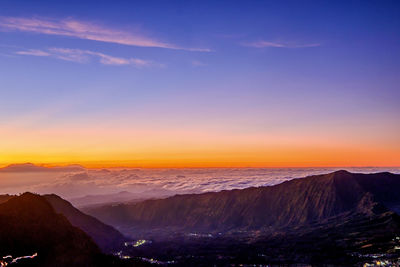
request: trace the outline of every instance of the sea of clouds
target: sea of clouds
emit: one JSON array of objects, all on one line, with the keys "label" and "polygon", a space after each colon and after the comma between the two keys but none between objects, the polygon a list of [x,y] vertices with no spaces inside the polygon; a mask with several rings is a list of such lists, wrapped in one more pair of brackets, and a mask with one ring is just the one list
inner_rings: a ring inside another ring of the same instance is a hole
[{"label": "sea of clouds", "polygon": [[[131,193],[130,197],[141,198],[163,197],[178,194],[197,193],[235,189],[239,189],[256,186],[274,185],[290,179],[305,177],[310,175],[327,173],[344,168],[209,168],[165,169],[92,169],[76,168],[70,169],[66,168],[49,171],[43,168],[24,171],[15,168],[8,171],[0,172],[0,194],[16,194],[27,191],[43,194],[52,193],[59,195],[67,199],[72,199],[90,195],[114,194],[123,191]],[[400,168],[345,168],[347,171],[366,173],[387,171],[400,174]]]}]

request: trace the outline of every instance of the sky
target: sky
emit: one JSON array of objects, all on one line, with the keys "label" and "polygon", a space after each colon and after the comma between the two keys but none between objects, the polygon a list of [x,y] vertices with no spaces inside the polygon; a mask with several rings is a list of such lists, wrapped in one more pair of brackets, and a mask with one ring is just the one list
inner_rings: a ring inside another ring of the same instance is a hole
[{"label": "sky", "polygon": [[87,167],[297,167],[322,166],[400,166],[400,3],[396,1],[81,1],[29,1],[1,0],[0,5],[0,166],[16,163],[29,162],[51,166],[77,163]]}]

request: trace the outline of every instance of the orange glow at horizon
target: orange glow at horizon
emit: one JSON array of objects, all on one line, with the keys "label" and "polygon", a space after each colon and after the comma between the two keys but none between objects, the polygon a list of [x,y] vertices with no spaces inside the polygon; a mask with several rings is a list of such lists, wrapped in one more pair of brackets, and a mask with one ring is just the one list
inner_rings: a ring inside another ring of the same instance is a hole
[{"label": "orange glow at horizon", "polygon": [[75,164],[79,164],[89,168],[132,167],[155,168],[169,167],[173,168],[192,167],[344,167],[381,166],[391,167],[400,166],[400,146],[394,131],[387,134],[386,138],[377,138],[372,134],[361,134],[352,128],[345,132],[336,132],[329,129],[324,132],[320,129],[316,134],[310,135],[308,129],[294,133],[290,132],[282,132],[238,133],[197,128],[193,129],[172,129],[143,128],[139,130],[126,127],[113,127],[87,126],[85,127],[69,127],[46,129],[26,129],[4,128],[0,133],[0,166],[3,167],[10,164],[30,162],[36,164],[49,166]]},{"label": "orange glow at horizon", "polygon": [[[139,152],[130,155],[122,152],[119,154],[116,150],[112,153],[97,153],[96,155],[84,153],[62,154],[51,153],[9,154],[6,156],[1,156],[0,167],[4,167],[10,164],[17,163],[24,163],[28,162],[47,167],[61,166],[73,164],[78,164],[88,168],[112,168],[116,167],[139,168],[181,168],[232,167],[236,168],[257,167],[273,168],[292,167],[360,167],[364,166],[383,167],[393,167],[400,166],[399,157],[398,153],[394,150],[389,155],[388,151],[348,149],[318,148],[314,147],[312,148],[265,148],[256,150],[234,150],[222,152],[213,152],[201,151],[190,153],[173,153],[169,154],[164,152],[144,153],[140,156]],[[377,155],[385,155],[385,157],[377,157]]]}]

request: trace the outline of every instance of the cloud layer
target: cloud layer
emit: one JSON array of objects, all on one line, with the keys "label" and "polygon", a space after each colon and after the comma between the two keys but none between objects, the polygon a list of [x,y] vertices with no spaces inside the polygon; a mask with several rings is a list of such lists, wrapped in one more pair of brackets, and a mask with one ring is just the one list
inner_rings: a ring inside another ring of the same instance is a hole
[{"label": "cloud layer", "polygon": [[114,65],[118,66],[125,65],[132,65],[138,67],[146,67],[151,66],[156,64],[151,61],[141,59],[133,58],[128,58],[116,57],[108,55],[103,53],[86,50],[63,48],[50,48],[45,50],[30,49],[26,50],[18,51],[15,53],[19,55],[35,56],[46,57],[50,57],[62,60],[75,62],[80,63],[85,63],[89,62],[93,58],[97,59],[101,64],[108,65]]},{"label": "cloud layer", "polygon": [[181,50],[205,52],[209,52],[211,49],[201,48],[188,48],[182,47],[169,43],[157,40],[153,38],[147,37],[141,34],[115,29],[84,21],[69,18],[60,20],[44,18],[33,18],[11,17],[0,17],[0,29],[10,31],[18,31],[42,34],[64,36],[96,41],[106,42],[132,46],[147,47],[152,47]]},{"label": "cloud layer", "polygon": [[[295,178],[304,177],[309,175],[327,173],[338,170],[338,168],[235,168],[165,169],[92,169],[84,170],[80,169],[66,170],[62,172],[44,172],[40,169],[28,173],[19,171],[14,168],[14,172],[0,172],[0,194],[9,193],[18,193],[26,191],[31,191],[41,193],[55,193],[69,199],[86,195],[107,194],[123,191],[127,191],[134,194],[136,198],[145,198],[156,197],[187,193],[200,193],[204,192],[248,188],[246,187],[271,185]],[[400,173],[400,168],[346,168],[350,171],[370,173],[371,172],[389,171],[395,173]]]},{"label": "cloud layer", "polygon": [[257,48],[265,48],[269,47],[280,48],[298,48],[317,47],[321,45],[322,44],[316,43],[305,43],[307,44],[292,43],[274,42],[262,40],[260,41],[252,42],[242,44],[245,46]]}]

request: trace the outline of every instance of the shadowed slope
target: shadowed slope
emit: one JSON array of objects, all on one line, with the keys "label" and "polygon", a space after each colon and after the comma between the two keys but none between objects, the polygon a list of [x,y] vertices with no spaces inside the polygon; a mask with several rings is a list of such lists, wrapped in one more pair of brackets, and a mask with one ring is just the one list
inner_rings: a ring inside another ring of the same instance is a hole
[{"label": "shadowed slope", "polygon": [[307,225],[319,222],[326,219],[344,214],[359,213],[377,213],[386,211],[384,205],[393,206],[400,203],[400,197],[397,193],[400,189],[400,176],[388,173],[368,174],[355,174],[344,171],[339,171],[329,174],[312,176],[300,179],[296,179],[273,186],[190,195],[180,195],[160,200],[150,200],[138,203],[107,206],[85,210],[90,214],[111,225],[130,227],[137,230],[168,227],[178,230],[223,231],[238,229],[274,229],[292,226]]},{"label": "shadowed slope", "polygon": [[56,195],[53,194],[49,195],[44,195],[44,198],[50,203],[57,213],[60,213],[66,217],[72,225],[78,227],[86,233],[93,238],[96,243],[103,251],[107,252],[111,252],[121,246],[125,240],[125,238],[122,234],[112,227],[103,223],[97,219],[83,213],[74,207],[67,201]]},{"label": "shadowed slope", "polygon": [[15,196],[11,195],[5,194],[7,195],[0,195],[0,204],[5,202],[12,198],[13,197]]}]

